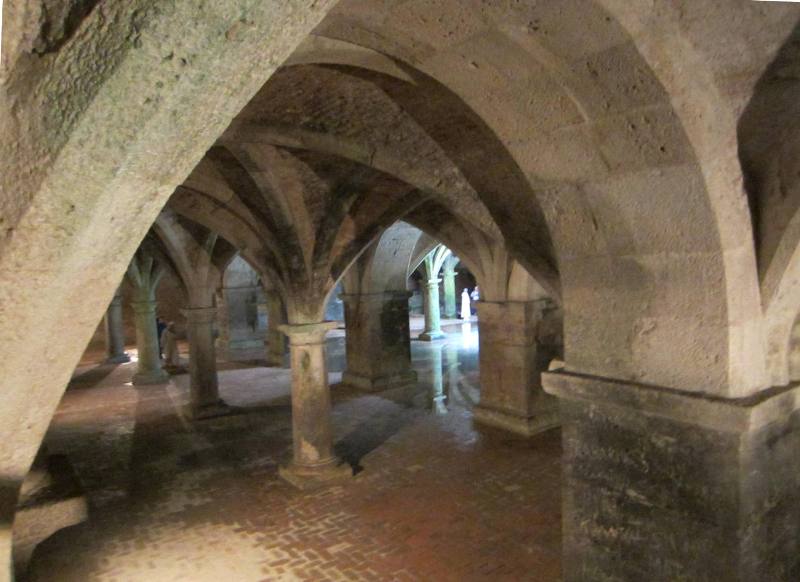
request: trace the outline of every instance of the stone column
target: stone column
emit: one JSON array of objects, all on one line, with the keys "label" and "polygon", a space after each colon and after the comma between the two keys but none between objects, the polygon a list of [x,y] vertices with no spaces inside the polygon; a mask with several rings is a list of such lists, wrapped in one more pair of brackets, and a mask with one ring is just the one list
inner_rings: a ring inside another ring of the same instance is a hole
[{"label": "stone column", "polygon": [[186,319],[188,339],[189,343],[190,403],[191,412],[194,418],[200,419],[213,417],[228,413],[229,409],[219,397],[217,367],[213,333],[216,314],[216,308],[207,307],[203,308],[190,308],[181,310]]},{"label": "stone column", "polygon": [[557,400],[545,393],[541,384],[541,373],[546,371],[552,354],[537,343],[537,328],[542,318],[544,302],[535,301],[523,302],[493,302],[479,301],[477,305],[480,331],[479,335],[480,389],[480,404],[473,410],[475,422],[508,430],[524,436],[531,436],[559,425],[559,417]]},{"label": "stone column", "polygon": [[456,272],[453,265],[450,264],[450,261],[446,261],[443,271],[444,310],[444,317],[450,319],[456,318],[457,314],[455,280]]},{"label": "stone column", "polygon": [[342,294],[345,310],[347,363],[342,382],[366,391],[379,391],[416,385],[417,376],[411,364],[408,300],[410,293],[406,291],[369,294]]},{"label": "stone column", "polygon": [[734,582],[800,580],[799,526],[800,522],[800,472],[796,469],[800,454],[800,389],[797,385],[773,389],[745,399],[729,400],[628,382],[562,372],[544,373],[544,388],[560,398],[563,422],[564,470],[563,489],[563,573],[565,582],[592,580],[722,580]]},{"label": "stone column", "polygon": [[286,335],[281,331],[280,326],[285,324],[285,320],[281,298],[277,291],[271,290],[265,291],[267,314],[267,328],[265,340],[266,348],[266,360],[269,366],[280,367],[284,366],[286,347]]},{"label": "stone column", "polygon": [[289,337],[292,382],[293,459],[289,465],[280,468],[280,475],[299,489],[309,489],[331,481],[352,476],[351,468],[333,455],[333,439],[331,423],[331,404],[326,357],[325,334],[337,326],[336,322],[323,322],[313,324],[281,326],[281,330]]},{"label": "stone column", "polygon": [[217,353],[224,359],[228,359],[230,355],[229,349],[231,337],[229,309],[228,308],[228,298],[224,287],[216,293],[217,317],[216,315],[217,335],[215,343]]},{"label": "stone column", "polygon": [[437,278],[431,278],[426,283],[425,290],[424,313],[425,331],[419,336],[419,340],[430,341],[447,337],[441,330],[439,296],[439,284],[441,280]]},{"label": "stone column", "polygon": [[137,370],[133,377],[133,385],[159,384],[169,381],[169,375],[162,369],[159,351],[156,321],[156,301],[133,301],[132,305],[134,309],[138,354]]},{"label": "stone column", "polygon": [[115,294],[109,306],[105,315],[105,322],[107,363],[122,363],[130,361],[130,357],[125,351],[125,340],[123,316],[122,303],[122,296],[119,289]]}]

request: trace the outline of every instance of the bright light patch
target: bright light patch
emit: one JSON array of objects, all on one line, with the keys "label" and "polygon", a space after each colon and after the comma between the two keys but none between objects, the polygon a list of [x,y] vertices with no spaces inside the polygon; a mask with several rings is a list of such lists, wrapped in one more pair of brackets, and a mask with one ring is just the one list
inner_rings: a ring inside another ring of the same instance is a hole
[{"label": "bright light patch", "polygon": [[472,322],[466,322],[462,324],[462,347],[470,349],[474,349],[478,347],[478,332],[472,329]]}]

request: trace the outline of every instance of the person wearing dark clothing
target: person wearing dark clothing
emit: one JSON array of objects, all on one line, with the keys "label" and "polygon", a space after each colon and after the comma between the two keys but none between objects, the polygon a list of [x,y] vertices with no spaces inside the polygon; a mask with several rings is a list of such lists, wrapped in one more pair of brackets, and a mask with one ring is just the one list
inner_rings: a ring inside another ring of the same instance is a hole
[{"label": "person wearing dark clothing", "polygon": [[163,331],[167,328],[167,324],[161,317],[156,317],[157,334],[158,338],[159,348],[159,357],[163,359],[163,346],[161,338]]}]

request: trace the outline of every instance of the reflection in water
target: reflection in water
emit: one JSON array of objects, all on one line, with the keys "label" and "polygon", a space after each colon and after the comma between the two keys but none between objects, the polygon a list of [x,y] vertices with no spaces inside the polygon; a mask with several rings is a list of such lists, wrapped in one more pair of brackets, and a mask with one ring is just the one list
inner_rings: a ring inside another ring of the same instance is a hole
[{"label": "reflection in water", "polygon": [[445,405],[445,396],[443,388],[442,353],[443,345],[432,345],[431,353],[432,359],[431,366],[431,392],[432,408],[435,414],[447,414],[448,411]]},{"label": "reflection in water", "polygon": [[[385,397],[401,399],[409,406],[431,410],[434,414],[441,415],[451,413],[458,409],[471,410],[479,400],[478,362],[479,326],[475,321],[446,326],[447,339],[431,342],[411,342],[413,366],[418,375],[419,382],[401,393],[392,394],[380,393]],[[335,330],[328,335],[327,350],[328,370],[333,374],[339,373],[346,368],[346,346],[343,330]],[[332,376],[331,383],[335,384],[338,379]]]},{"label": "reflection in water", "polygon": [[473,330],[471,322],[467,321],[461,325],[461,333],[462,347],[466,349],[477,349],[478,347],[479,337],[477,331]]},{"label": "reflection in water", "polygon": [[446,388],[446,392],[448,403],[452,406],[458,403],[463,406],[465,403],[459,388],[459,380],[461,376],[458,349],[458,345],[447,343],[443,348],[446,364],[447,381]]}]

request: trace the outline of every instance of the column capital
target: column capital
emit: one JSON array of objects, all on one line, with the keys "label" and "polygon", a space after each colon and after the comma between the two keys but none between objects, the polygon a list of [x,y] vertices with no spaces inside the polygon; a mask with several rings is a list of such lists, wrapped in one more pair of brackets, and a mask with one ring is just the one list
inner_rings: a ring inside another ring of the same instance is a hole
[{"label": "column capital", "polygon": [[181,309],[181,312],[189,323],[210,323],[214,321],[217,313],[217,308],[213,307],[191,307],[189,308]]},{"label": "column capital", "polygon": [[338,327],[338,322],[332,321],[323,321],[323,322],[307,324],[284,324],[279,326],[280,330],[289,337],[290,344],[294,346],[320,344],[324,343],[327,332]]},{"label": "column capital", "polygon": [[426,285],[429,287],[438,287],[439,283],[443,280],[441,278],[435,277],[434,278],[428,279],[426,281]]},{"label": "column capital", "polygon": [[144,301],[132,301],[131,304],[132,307],[137,314],[143,314],[148,313],[155,312],[157,305],[157,301],[153,300],[146,300]]}]

